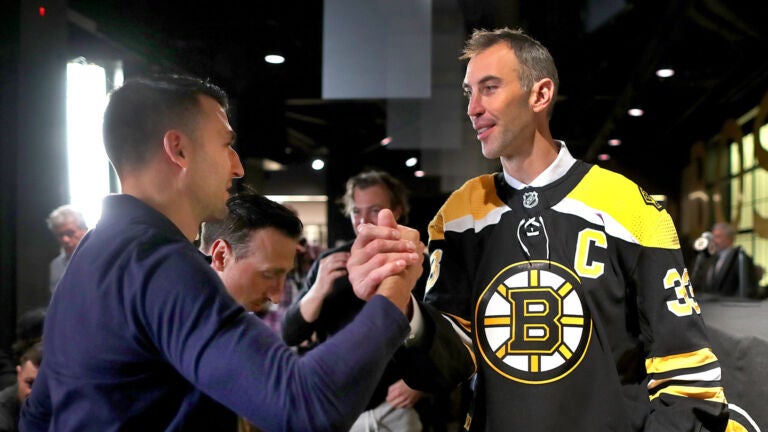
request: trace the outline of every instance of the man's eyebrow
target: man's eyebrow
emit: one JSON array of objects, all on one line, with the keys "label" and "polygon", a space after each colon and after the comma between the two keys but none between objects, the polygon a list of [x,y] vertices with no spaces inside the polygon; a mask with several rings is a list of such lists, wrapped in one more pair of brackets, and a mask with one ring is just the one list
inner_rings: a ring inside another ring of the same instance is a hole
[{"label": "man's eyebrow", "polygon": [[[489,81],[497,80],[501,80],[501,78],[497,76],[493,75],[487,75],[483,77],[478,81],[478,85],[481,85],[486,83]],[[462,83],[462,88],[466,90],[471,88],[470,84],[466,82]]]}]

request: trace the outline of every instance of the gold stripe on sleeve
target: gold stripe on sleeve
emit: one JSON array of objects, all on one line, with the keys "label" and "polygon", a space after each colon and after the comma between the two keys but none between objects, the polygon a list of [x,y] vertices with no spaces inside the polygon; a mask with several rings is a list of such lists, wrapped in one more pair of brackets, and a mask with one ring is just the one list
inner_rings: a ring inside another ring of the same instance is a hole
[{"label": "gold stripe on sleeve", "polygon": [[670,386],[663,389],[655,394],[650,396],[651,401],[663,394],[667,394],[721,403],[727,403],[722,387],[703,387],[681,386]]},{"label": "gold stripe on sleeve", "polygon": [[704,348],[699,350],[691,352],[669,356],[661,357],[656,357],[645,359],[647,374],[662,373],[674,370],[696,367],[712,363],[718,360],[710,348]]}]

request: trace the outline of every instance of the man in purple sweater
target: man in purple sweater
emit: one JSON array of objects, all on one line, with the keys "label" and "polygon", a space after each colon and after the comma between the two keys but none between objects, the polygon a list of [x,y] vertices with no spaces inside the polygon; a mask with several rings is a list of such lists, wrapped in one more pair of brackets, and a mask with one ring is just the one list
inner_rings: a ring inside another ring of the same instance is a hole
[{"label": "man in purple sweater", "polygon": [[[104,139],[107,153],[121,181],[122,193],[105,198],[101,220],[82,240],[49,306],[44,332],[45,359],[33,389],[22,410],[21,431],[224,430],[236,420],[230,409],[264,430],[339,430],[348,428],[364,408],[389,359],[408,334],[407,308],[411,288],[421,273],[422,246],[417,232],[397,225],[389,212],[382,215],[383,226],[366,226],[361,231],[347,266],[357,294],[369,301],[353,323],[310,354],[299,358],[268,327],[229,298],[220,279],[192,243],[202,222],[224,217],[232,179],[243,176],[243,168],[233,145],[235,135],[228,121],[226,95],[216,86],[193,78],[172,76],[147,80],[130,80],[112,94],[104,118]],[[386,241],[369,241],[388,233]]]}]

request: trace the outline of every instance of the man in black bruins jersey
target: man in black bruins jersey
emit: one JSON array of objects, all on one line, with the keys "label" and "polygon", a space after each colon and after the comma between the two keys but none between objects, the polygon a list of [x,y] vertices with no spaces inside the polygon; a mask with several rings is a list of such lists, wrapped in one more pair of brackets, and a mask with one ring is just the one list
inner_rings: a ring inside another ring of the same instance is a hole
[{"label": "man in black bruins jersey", "polygon": [[638,185],[620,175],[573,158],[564,143],[553,139],[548,126],[558,88],[558,75],[549,50],[523,32],[506,28],[492,31],[476,30],[466,44],[462,58],[468,60],[463,86],[468,100],[468,113],[486,159],[499,158],[504,172],[472,178],[450,196],[429,225],[430,274],[423,303],[412,301],[412,332],[396,359],[408,364],[407,384],[426,391],[444,391],[465,382],[474,390],[464,428],[473,431],[700,431],[748,430],[748,426],[730,422],[719,362],[710,347],[671,216]]}]

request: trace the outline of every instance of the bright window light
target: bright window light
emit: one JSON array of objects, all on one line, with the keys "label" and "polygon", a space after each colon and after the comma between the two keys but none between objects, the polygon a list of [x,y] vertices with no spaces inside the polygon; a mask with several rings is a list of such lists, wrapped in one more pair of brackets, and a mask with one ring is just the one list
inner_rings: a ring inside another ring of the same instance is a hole
[{"label": "bright window light", "polygon": [[93,227],[101,215],[101,200],[110,193],[110,165],[104,149],[101,132],[102,128],[103,114],[107,100],[106,74],[104,68],[91,64],[86,64],[82,58],[67,64],[66,115],[68,175],[70,203],[82,212],[89,227]]},{"label": "bright window light", "polygon": [[117,61],[115,64],[115,68],[113,76],[113,88],[118,88],[122,86],[124,82],[124,71],[122,65],[122,61]]}]

